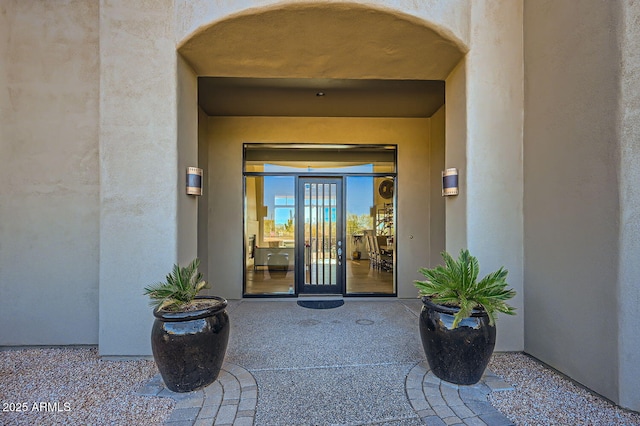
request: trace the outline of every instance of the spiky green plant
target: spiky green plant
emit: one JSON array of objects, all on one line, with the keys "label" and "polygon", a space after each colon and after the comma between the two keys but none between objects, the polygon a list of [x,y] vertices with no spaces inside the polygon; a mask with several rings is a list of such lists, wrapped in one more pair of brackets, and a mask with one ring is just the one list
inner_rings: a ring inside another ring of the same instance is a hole
[{"label": "spiky green plant", "polygon": [[162,309],[172,311],[177,311],[182,310],[192,303],[197,294],[203,289],[209,288],[207,282],[202,279],[203,277],[202,273],[198,272],[200,261],[196,258],[187,266],[181,267],[177,264],[174,265],[171,273],[166,276],[166,281],[157,283],[144,288],[144,294],[151,298],[150,305],[158,309]]},{"label": "spiky green plant", "polygon": [[428,296],[434,304],[438,304],[458,307],[459,311],[454,316],[453,328],[457,327],[461,320],[471,315],[474,308],[482,307],[487,314],[491,325],[495,324],[496,313],[500,312],[511,315],[515,315],[515,309],[504,302],[514,297],[516,293],[513,289],[507,289],[506,277],[508,273],[503,267],[488,275],[478,282],[479,264],[477,258],[470,255],[469,250],[461,250],[457,261],[446,251],[441,253],[446,263],[432,269],[420,268],[419,272],[428,279],[423,281],[415,280],[414,284],[418,288],[420,296]]}]

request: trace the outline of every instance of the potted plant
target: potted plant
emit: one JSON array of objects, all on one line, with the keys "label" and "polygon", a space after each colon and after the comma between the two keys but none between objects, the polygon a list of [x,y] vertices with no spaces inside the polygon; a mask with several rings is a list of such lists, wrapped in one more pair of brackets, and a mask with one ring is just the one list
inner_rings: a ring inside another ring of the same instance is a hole
[{"label": "potted plant", "polygon": [[200,260],[194,259],[187,267],[181,267],[177,263],[166,277],[166,281],[146,287],[143,292],[151,298],[150,304],[154,307],[153,313],[155,317],[151,335],[151,340],[153,355],[164,382],[169,389],[175,392],[189,392],[205,387],[217,379],[225,356],[229,334],[229,319],[226,311],[227,301],[223,298],[215,296],[198,296],[199,291],[209,287],[198,269]]},{"label": "potted plant", "polygon": [[447,252],[442,253],[446,265],[430,269],[422,268],[418,271],[428,279],[414,282],[422,299],[423,305],[420,317],[420,331],[422,343],[430,367],[436,376],[443,380],[457,384],[468,385],[476,383],[480,380],[494,350],[496,334],[495,321],[498,312],[515,315],[515,309],[505,302],[515,296],[515,291],[507,288],[506,277],[509,272],[502,267],[478,281],[479,265],[477,258],[470,255],[468,250],[461,250],[457,261]]}]

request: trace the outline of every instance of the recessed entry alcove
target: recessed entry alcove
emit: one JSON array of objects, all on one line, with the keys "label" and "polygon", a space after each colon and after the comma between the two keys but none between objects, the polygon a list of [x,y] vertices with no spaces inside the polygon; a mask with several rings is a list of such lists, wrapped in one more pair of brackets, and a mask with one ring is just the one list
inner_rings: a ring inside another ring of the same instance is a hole
[{"label": "recessed entry alcove", "polygon": [[[466,46],[440,26],[398,11],[348,3],[316,3],[310,2],[251,9],[202,26],[178,46],[181,57],[191,70],[181,76],[197,87],[198,164],[205,172],[205,192],[198,202],[197,254],[203,261],[203,271],[210,275],[213,270],[226,297],[286,297],[321,291],[306,284],[303,266],[307,260],[307,280],[340,280],[339,285],[322,291],[347,295],[378,295],[407,297],[413,294],[411,272],[432,261],[445,246],[445,204],[440,195],[440,173],[445,163],[445,121],[459,119],[456,108],[449,112],[445,104],[450,96],[447,79],[466,54]],[[337,234],[321,242],[316,238],[325,232],[319,228],[304,236],[304,203],[337,203],[320,208],[307,219],[312,225],[321,217]],[[380,162],[369,157],[373,152],[390,154],[391,160]],[[354,208],[354,194],[369,198]],[[333,269],[333,262],[347,262],[343,272]],[[363,276],[361,287],[352,276]],[[451,94],[465,96],[457,87]]]}]

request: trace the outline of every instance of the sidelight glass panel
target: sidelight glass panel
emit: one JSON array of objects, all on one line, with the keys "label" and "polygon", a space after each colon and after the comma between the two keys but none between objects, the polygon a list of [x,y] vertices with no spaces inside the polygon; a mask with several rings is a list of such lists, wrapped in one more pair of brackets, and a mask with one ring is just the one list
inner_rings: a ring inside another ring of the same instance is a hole
[{"label": "sidelight glass panel", "polygon": [[245,274],[245,293],[250,295],[257,294],[293,294],[294,290],[295,262],[295,179],[290,176],[258,176],[245,178],[245,233],[246,237]]},{"label": "sidelight glass panel", "polygon": [[396,258],[395,241],[395,198],[392,193],[396,182],[393,177],[353,176],[346,178],[346,225],[349,262],[347,260],[346,283],[347,294],[395,294],[394,275]]}]

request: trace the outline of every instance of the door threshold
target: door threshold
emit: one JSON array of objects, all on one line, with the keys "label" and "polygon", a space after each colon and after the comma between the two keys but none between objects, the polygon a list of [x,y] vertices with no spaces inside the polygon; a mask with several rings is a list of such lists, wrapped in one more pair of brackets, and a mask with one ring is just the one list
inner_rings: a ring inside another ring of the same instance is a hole
[{"label": "door threshold", "polygon": [[343,295],[339,294],[319,294],[307,293],[305,294],[300,294],[298,295],[298,299],[307,300],[313,299],[314,300],[343,300]]}]

